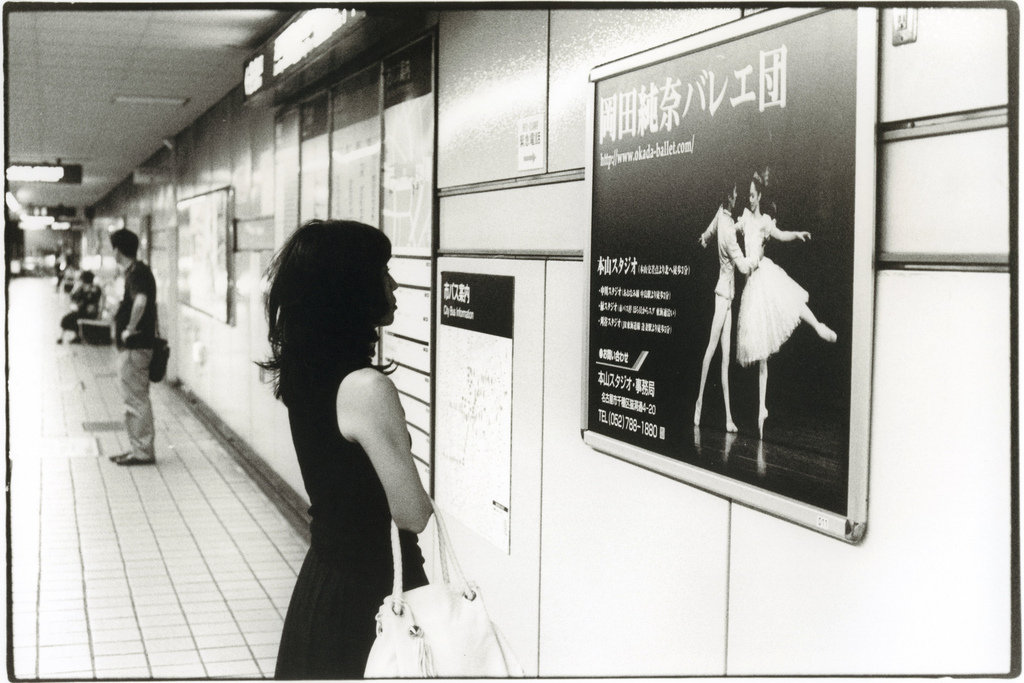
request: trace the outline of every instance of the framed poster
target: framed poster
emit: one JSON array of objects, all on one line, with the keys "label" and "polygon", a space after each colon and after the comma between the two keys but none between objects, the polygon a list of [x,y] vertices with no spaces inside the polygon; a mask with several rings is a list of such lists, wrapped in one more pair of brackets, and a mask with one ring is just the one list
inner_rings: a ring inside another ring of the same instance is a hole
[{"label": "framed poster", "polygon": [[226,323],[230,323],[230,302],[231,280],[229,255],[233,250],[233,222],[231,214],[232,189],[224,188],[188,198],[177,203],[177,218],[179,234],[178,281],[180,302]]},{"label": "framed poster", "polygon": [[382,67],[384,118],[381,224],[382,229],[392,242],[394,256],[430,257],[433,239],[434,142],[435,136],[434,116],[435,102],[433,87],[433,40],[425,38],[384,59]]},{"label": "framed poster", "polygon": [[594,69],[588,146],[591,229],[586,259],[589,277],[584,355],[582,425],[585,443],[601,451],[846,541],[858,542],[865,532],[873,302],[877,11],[860,9],[820,10],[776,9]]}]

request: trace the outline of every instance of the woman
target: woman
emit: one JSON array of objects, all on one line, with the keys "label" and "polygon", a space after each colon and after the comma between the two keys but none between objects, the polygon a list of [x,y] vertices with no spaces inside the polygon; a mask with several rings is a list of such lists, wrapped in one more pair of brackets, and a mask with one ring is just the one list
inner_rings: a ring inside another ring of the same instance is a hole
[{"label": "woman", "polygon": [[746,255],[754,269],[748,279],[741,298],[737,327],[737,360],[744,366],[759,362],[759,395],[760,405],[758,419],[759,434],[763,439],[763,426],[768,413],[765,402],[768,373],[767,359],[781,348],[801,321],[810,325],[823,340],[834,344],[837,338],[836,333],[816,318],[807,305],[808,293],[781,268],[764,255],[764,244],[770,238],[782,241],[808,241],[811,237],[809,232],[780,231],[772,217],[761,212],[768,173],[767,169],[763,177],[755,172],[750,186],[749,205],[737,223],[737,230],[743,232]]},{"label": "woman", "polygon": [[730,190],[711,223],[699,240],[702,247],[706,248],[712,236],[717,233],[718,255],[720,268],[715,290],[715,308],[709,340],[703,360],[699,391],[694,414],[694,426],[700,426],[703,396],[710,365],[716,346],[721,345],[721,380],[725,404],[726,431],[732,433],[737,431],[731,412],[728,372],[731,348],[732,306],[735,290],[735,268],[747,276],[750,272],[750,265],[737,244],[735,224],[733,217],[738,193],[735,184]]},{"label": "woman", "polygon": [[379,327],[393,323],[396,285],[386,269],[391,253],[390,242],[378,229],[351,221],[312,221],[296,230],[271,264],[267,309],[272,357],[260,365],[275,374],[275,394],[287,406],[292,437],[310,504],[311,546],[298,577],[284,624],[275,674],[278,679],[360,679],[375,636],[375,615],[385,596],[391,593],[393,571],[389,526],[393,517],[400,530],[403,560],[403,580],[406,590],[427,584],[416,536],[425,526],[433,510],[413,462],[403,409],[392,381],[371,361]]}]

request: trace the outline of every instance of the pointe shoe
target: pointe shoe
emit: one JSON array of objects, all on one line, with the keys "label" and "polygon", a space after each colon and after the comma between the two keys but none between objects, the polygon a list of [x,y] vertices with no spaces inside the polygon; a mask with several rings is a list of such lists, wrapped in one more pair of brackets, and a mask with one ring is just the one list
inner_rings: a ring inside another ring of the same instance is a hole
[{"label": "pointe shoe", "polygon": [[700,426],[700,421],[702,409],[702,401],[698,400],[696,404],[694,416],[694,426]]},{"label": "pointe shoe", "polygon": [[763,426],[766,419],[768,415],[767,409],[762,409],[759,413],[758,424],[759,432],[759,436],[763,439]]},{"label": "pointe shoe", "polygon": [[818,323],[817,332],[822,339],[830,343],[835,343],[837,340],[837,333],[823,323]]},{"label": "pointe shoe", "polygon": [[734,422],[729,418],[726,423],[726,432],[731,433],[737,433],[738,429]]}]

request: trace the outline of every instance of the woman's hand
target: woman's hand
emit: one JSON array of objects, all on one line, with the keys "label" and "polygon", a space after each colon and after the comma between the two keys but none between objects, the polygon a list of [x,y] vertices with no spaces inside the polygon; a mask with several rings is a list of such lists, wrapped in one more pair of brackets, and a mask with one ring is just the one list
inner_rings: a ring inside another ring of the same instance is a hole
[{"label": "woman's hand", "polygon": [[396,388],[389,378],[371,367],[350,373],[342,382],[337,401],[339,427],[345,439],[358,443],[368,455],[385,491],[392,516],[399,528],[419,533],[424,529],[432,513],[431,501],[423,487],[412,456],[404,412]]}]

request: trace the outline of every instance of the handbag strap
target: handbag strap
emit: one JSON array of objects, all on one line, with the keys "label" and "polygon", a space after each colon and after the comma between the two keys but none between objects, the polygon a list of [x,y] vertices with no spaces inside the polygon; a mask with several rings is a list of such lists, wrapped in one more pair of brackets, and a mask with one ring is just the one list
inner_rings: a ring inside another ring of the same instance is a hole
[{"label": "handbag strap", "polygon": [[[461,591],[466,598],[472,601],[476,596],[475,591],[468,585],[454,552],[443,517],[436,503],[431,498],[438,541],[438,551],[442,569],[443,580],[445,584],[452,585],[448,562],[456,580],[453,585]],[[403,568],[401,546],[398,526],[392,518],[391,525],[391,542],[393,561],[393,576],[392,609],[401,614],[399,606],[402,602],[403,584]]]}]

